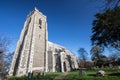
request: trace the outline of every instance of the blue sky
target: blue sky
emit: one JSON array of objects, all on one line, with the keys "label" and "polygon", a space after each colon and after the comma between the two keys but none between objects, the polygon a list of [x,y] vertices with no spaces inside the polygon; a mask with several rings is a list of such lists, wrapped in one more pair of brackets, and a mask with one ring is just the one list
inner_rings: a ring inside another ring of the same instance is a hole
[{"label": "blue sky", "polygon": [[81,47],[86,49],[88,53],[91,48],[91,43],[90,38],[91,34],[92,22],[95,18],[94,19],[94,14],[99,11],[99,8],[98,8],[100,4],[95,2],[91,2],[94,0],[0,0],[0,35],[3,35],[11,38],[12,40],[11,47],[11,51],[14,51],[16,46],[17,40],[19,39],[20,33],[22,29],[27,16],[34,8],[35,7],[45,15],[47,16],[49,39],[49,41],[59,44],[67,48],[76,54],[77,54],[77,50]]}]

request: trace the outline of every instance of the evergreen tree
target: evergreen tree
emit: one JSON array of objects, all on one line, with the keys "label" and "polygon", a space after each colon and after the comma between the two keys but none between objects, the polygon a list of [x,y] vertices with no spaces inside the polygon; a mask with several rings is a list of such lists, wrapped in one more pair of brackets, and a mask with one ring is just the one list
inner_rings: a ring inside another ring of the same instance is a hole
[{"label": "evergreen tree", "polygon": [[92,34],[91,39],[93,46],[94,44],[99,45],[103,47],[112,47],[118,49],[116,50],[120,50],[120,7],[114,7],[116,8],[106,10],[105,12],[101,13],[97,13],[95,16],[96,18],[93,22]]}]

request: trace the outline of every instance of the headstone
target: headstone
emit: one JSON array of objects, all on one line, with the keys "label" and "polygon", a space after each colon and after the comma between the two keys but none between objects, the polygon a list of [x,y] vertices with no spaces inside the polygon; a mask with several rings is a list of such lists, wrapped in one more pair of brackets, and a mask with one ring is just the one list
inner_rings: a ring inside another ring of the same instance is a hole
[{"label": "headstone", "polygon": [[113,65],[111,64],[109,64],[109,68],[113,68]]},{"label": "headstone", "polygon": [[101,70],[97,72],[96,75],[99,76],[104,76],[105,75],[105,71]]},{"label": "headstone", "polygon": [[33,76],[33,72],[28,72],[28,78],[32,78]]},{"label": "headstone", "polygon": [[118,69],[120,69],[120,66],[118,66]]},{"label": "headstone", "polygon": [[86,71],[82,70],[79,70],[79,75],[81,76],[86,75]]}]

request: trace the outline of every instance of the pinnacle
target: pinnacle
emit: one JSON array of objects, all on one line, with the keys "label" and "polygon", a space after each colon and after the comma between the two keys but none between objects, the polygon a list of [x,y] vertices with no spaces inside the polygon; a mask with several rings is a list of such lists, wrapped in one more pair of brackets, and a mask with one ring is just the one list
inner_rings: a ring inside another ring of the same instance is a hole
[{"label": "pinnacle", "polygon": [[35,7],[34,10],[36,11],[40,11]]}]

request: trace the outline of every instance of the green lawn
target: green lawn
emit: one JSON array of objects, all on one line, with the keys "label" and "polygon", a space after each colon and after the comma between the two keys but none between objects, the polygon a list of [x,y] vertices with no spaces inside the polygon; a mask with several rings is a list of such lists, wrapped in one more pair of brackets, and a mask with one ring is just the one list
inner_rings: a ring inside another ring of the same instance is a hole
[{"label": "green lawn", "polygon": [[[77,71],[69,72],[69,74],[63,79],[66,80],[120,80],[120,69],[118,72],[118,70],[104,69],[105,73],[106,73],[105,76],[97,76],[95,75],[97,71],[101,70],[100,69],[90,70],[85,69],[86,73],[86,75],[84,75],[80,76],[78,73],[78,69]],[[62,72],[49,72],[51,73],[46,73],[45,76],[39,76],[35,75],[30,79],[24,76],[22,77],[10,77],[9,80],[54,80],[54,78],[63,74]]]},{"label": "green lawn", "polygon": [[53,79],[57,76],[59,76],[63,73],[61,72],[48,72],[50,73],[45,73],[45,76],[39,76],[36,74],[30,79],[29,78],[25,76],[19,77],[15,77],[13,76],[8,79],[8,80],[55,80]]},{"label": "green lawn", "polygon": [[114,70],[106,69],[104,71],[106,72],[105,76],[97,76],[95,75],[98,70],[84,70],[86,71],[86,75],[82,76],[81,77],[78,73],[78,71],[70,72],[69,75],[66,76],[64,80],[120,80],[120,72],[118,70]]}]

